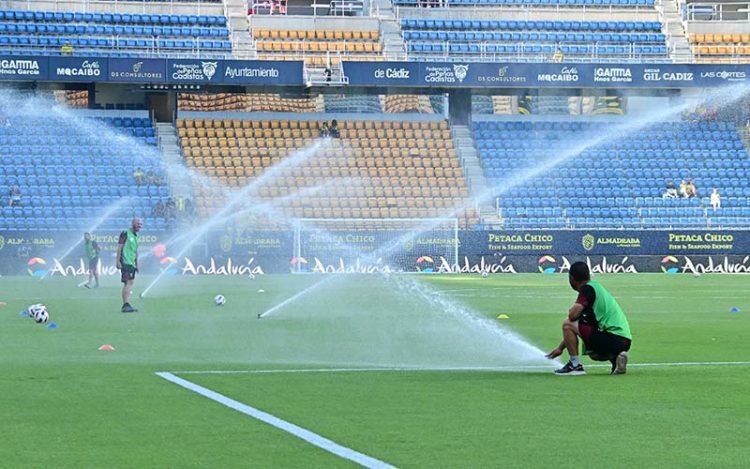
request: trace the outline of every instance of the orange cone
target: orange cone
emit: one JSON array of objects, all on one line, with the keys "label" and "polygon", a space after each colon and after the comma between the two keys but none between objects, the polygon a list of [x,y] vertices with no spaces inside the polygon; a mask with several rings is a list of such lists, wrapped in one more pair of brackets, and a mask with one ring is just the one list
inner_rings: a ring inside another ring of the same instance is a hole
[{"label": "orange cone", "polygon": [[115,351],[115,349],[112,345],[108,344],[103,344],[97,349],[100,351]]}]

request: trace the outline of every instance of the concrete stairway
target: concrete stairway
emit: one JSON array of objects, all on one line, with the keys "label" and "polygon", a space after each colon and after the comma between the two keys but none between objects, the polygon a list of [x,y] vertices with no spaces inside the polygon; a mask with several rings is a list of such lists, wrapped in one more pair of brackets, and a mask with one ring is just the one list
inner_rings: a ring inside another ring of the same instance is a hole
[{"label": "concrete stairway", "polygon": [[662,0],[662,2],[656,4],[656,8],[659,14],[660,19],[664,26],[664,31],[667,36],[667,44],[672,61],[680,63],[690,63],[694,61],[693,54],[686,36],[685,28],[680,15],[678,4],[678,0]]},{"label": "concrete stairway", "polygon": [[372,0],[372,16],[380,19],[380,34],[383,44],[383,52],[386,60],[407,60],[406,49],[398,19],[395,14],[395,10],[391,0]]},{"label": "concrete stairway", "polygon": [[457,153],[461,163],[465,179],[470,190],[470,196],[476,203],[482,223],[495,226],[500,224],[500,220],[494,207],[494,201],[488,195],[489,185],[483,173],[475,146],[474,141],[468,126],[462,125],[452,125],[452,136]]},{"label": "concrete stairway", "polygon": [[253,59],[257,57],[257,52],[254,41],[250,33],[247,17],[247,5],[245,0],[224,0],[225,14],[227,18],[230,31],[234,57],[242,59]]},{"label": "concrete stairway", "polygon": [[156,133],[163,162],[167,168],[168,182],[170,193],[173,197],[180,196],[192,199],[192,182],[180,149],[177,130],[173,123],[156,123]]}]

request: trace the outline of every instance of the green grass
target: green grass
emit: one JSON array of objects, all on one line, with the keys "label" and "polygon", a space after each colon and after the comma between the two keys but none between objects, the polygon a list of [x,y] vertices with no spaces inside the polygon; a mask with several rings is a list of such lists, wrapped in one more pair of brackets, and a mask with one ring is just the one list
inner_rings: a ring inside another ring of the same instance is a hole
[{"label": "green grass", "polygon": [[[4,467],[350,467],[349,463],[268,426],[160,379],[153,372],[169,370],[236,370],[354,366],[505,366],[517,363],[544,363],[489,330],[468,326],[436,298],[450,297],[546,350],[559,343],[559,325],[574,296],[562,275],[507,275],[484,279],[474,276],[427,276],[385,280],[369,276],[350,276],[328,282],[320,290],[259,321],[256,315],[321,278],[312,276],[264,276],[254,281],[233,277],[170,277],[148,298],[132,301],[142,312],[132,315],[119,314],[119,285],[111,278],[97,291],[75,288],[80,279],[0,278],[0,299],[9,304],[0,310],[0,421],[4,422],[0,458]],[[193,374],[182,377],[306,428],[348,447],[401,467],[745,467],[750,405],[747,383],[750,366],[703,366],[695,367],[632,367],[626,376],[610,377],[607,368],[589,368],[586,378],[559,378],[547,372],[391,371],[219,375]],[[627,311],[635,338],[630,363],[750,361],[750,300],[747,277],[708,275],[700,277],[643,274],[600,276]],[[58,330],[50,330],[17,315],[26,305],[40,301],[47,304]],[[211,298],[219,292],[227,296],[227,306],[213,307]],[[114,345],[115,353],[96,351],[104,342]],[[136,291],[140,293],[150,279],[138,278]],[[511,317],[503,322],[493,319],[502,312]],[[423,282],[443,294],[417,287]],[[728,312],[735,305],[742,313]]]}]

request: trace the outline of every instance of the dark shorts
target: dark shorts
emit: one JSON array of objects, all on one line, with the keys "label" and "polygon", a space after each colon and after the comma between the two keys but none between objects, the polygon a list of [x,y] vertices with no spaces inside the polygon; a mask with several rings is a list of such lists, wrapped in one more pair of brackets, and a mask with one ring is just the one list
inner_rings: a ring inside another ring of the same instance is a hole
[{"label": "dark shorts", "polygon": [[582,339],[586,348],[586,354],[594,353],[605,356],[613,356],[618,354],[623,351],[628,351],[631,346],[631,340],[608,332],[599,331],[596,327],[585,323],[579,323],[578,328]]},{"label": "dark shorts", "polygon": [[89,260],[89,269],[93,270],[94,272],[97,268],[99,259],[98,256]]},{"label": "dark shorts", "polygon": [[136,268],[133,266],[123,264],[121,270],[121,282],[126,283],[131,280],[134,280],[136,273]]}]

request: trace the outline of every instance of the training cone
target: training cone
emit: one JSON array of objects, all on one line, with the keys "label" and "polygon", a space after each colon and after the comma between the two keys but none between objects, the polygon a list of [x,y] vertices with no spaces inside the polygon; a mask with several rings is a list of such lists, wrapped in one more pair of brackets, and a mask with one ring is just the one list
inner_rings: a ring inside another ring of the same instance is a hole
[{"label": "training cone", "polygon": [[115,349],[112,345],[108,344],[103,344],[97,349],[100,351],[115,351]]},{"label": "training cone", "polygon": [[735,313],[739,313],[740,311],[741,310],[737,307],[732,307],[731,309],[730,307],[730,312]]},{"label": "training cone", "polygon": [[500,320],[509,319],[509,316],[506,314],[501,314],[497,316],[497,319],[502,319]]},{"label": "training cone", "polygon": [[260,289],[259,288],[258,293],[263,293],[266,291],[262,289]]},{"label": "training cone", "polygon": [[47,327],[49,329],[57,329],[58,327],[58,325],[57,324],[53,322],[54,323],[50,323]]}]

